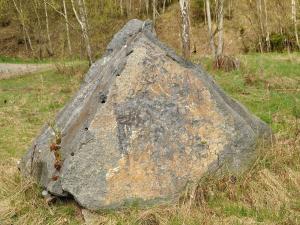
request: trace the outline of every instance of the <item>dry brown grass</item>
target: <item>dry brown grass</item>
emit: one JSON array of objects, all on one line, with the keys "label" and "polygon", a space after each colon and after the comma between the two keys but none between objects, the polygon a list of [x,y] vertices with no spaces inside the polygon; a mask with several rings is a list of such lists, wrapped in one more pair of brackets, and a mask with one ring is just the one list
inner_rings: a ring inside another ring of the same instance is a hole
[{"label": "dry brown grass", "polygon": [[[258,158],[251,168],[243,175],[236,177],[227,173],[218,178],[210,177],[204,177],[199,182],[188,185],[177,204],[173,205],[164,205],[147,209],[142,209],[135,207],[115,212],[109,211],[104,211],[96,213],[86,212],[87,224],[140,224],[147,225],[188,224],[258,224],[260,219],[265,224],[299,224],[300,218],[299,210],[300,178],[300,137],[291,135],[288,139],[279,133],[275,138],[276,142],[273,147],[261,147]],[[1,163],[0,168],[0,216],[2,224],[63,224],[82,223],[80,208],[73,202],[57,203],[51,206],[47,205],[40,195],[41,191],[33,181],[22,178],[16,168],[16,160],[8,160]],[[63,209],[69,207],[70,215]],[[291,129],[295,129],[294,125]]]}]

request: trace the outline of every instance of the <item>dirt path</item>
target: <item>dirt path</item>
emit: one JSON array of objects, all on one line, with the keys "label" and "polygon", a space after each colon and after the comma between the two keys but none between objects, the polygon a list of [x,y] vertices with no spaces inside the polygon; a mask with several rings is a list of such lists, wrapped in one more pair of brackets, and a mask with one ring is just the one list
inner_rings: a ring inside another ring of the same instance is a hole
[{"label": "dirt path", "polygon": [[16,64],[4,63],[0,63],[0,80],[22,75],[33,73],[46,71],[54,67],[50,64]]}]

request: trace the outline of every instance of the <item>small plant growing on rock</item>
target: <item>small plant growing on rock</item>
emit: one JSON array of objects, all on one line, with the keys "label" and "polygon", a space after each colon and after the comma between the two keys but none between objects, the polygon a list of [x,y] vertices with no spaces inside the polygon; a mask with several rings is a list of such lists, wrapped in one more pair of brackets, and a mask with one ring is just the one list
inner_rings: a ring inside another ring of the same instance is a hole
[{"label": "small plant growing on rock", "polygon": [[[55,136],[55,138],[50,145],[50,151],[54,153],[55,158],[54,167],[57,171],[61,171],[60,170],[62,166],[62,160],[60,151],[61,147],[61,142],[62,138],[61,131],[52,124],[49,124],[49,125],[53,131]],[[53,180],[55,180],[59,179],[58,178],[56,175],[55,178],[53,176]]]}]

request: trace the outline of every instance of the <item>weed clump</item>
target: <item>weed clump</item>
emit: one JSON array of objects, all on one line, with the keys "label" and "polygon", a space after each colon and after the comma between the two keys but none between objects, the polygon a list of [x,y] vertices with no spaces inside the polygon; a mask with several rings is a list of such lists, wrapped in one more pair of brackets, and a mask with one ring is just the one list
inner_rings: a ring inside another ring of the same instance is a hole
[{"label": "weed clump", "polygon": [[220,55],[222,56],[217,56],[214,63],[214,68],[216,69],[223,70],[227,72],[233,71],[234,70],[238,70],[240,67],[240,61],[236,58],[232,56]]}]

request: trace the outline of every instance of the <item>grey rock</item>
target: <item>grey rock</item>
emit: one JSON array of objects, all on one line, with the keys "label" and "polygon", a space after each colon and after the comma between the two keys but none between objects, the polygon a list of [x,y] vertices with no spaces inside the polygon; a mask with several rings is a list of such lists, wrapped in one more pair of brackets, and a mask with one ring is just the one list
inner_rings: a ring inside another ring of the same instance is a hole
[{"label": "grey rock", "polygon": [[58,113],[55,122],[61,134],[60,152],[63,166],[59,169],[54,167],[56,158],[50,148],[51,143],[58,142],[51,127],[45,126],[21,161],[20,167],[24,176],[32,176],[53,195],[60,196],[72,196],[81,205],[89,209],[120,207],[136,200],[146,205],[175,200],[188,181],[197,179],[207,172],[214,172],[217,167],[225,164],[233,171],[242,171],[250,162],[254,155],[255,147],[259,139],[270,135],[270,129],[265,123],[249,113],[247,109],[239,103],[226,95],[207,73],[199,66],[185,60],[177,55],[157,39],[150,21],[131,20],[121,31],[117,33],[109,44],[105,55],[91,66],[80,89],[70,102]]}]

